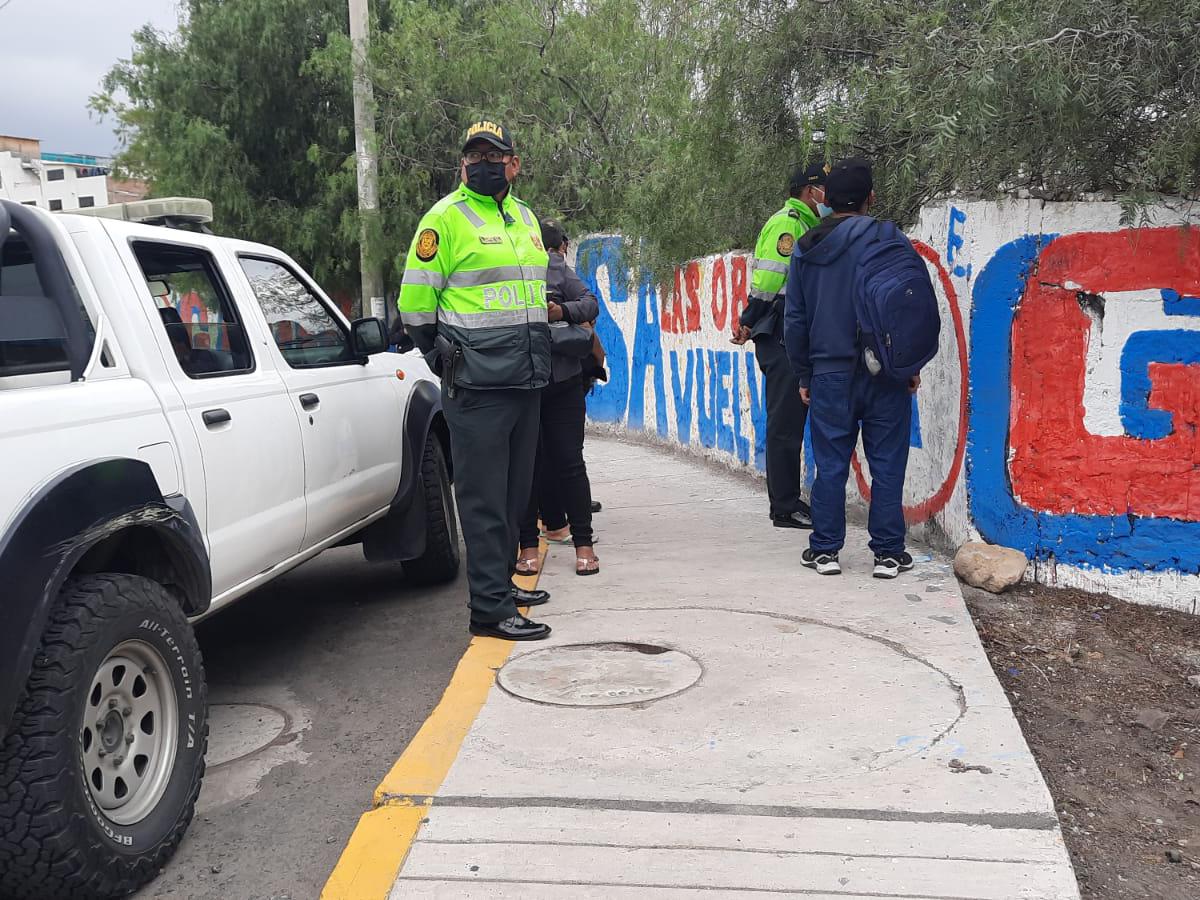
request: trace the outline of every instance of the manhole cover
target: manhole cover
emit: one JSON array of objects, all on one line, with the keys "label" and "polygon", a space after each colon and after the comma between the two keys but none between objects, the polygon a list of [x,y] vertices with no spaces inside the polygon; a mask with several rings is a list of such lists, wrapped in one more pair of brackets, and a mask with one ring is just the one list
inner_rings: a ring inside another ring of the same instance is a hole
[{"label": "manhole cover", "polygon": [[206,759],[208,767],[213,767],[242,758],[267,746],[283,733],[289,723],[287,717],[282,711],[270,706],[245,703],[217,704],[209,706],[209,746]]},{"label": "manhole cover", "polygon": [[497,680],[503,689],[517,697],[545,704],[585,707],[619,706],[656,700],[679,693],[694,684],[703,673],[700,664],[688,654],[660,646],[630,643],[601,643],[563,646],[529,653],[514,659],[501,669]]}]

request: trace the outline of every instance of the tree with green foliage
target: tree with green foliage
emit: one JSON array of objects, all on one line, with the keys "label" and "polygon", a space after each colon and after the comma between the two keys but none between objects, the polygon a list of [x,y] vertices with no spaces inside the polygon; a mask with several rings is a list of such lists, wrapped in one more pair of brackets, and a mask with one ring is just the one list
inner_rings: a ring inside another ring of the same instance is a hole
[{"label": "tree with green foliage", "polygon": [[92,105],[98,113],[115,115],[124,145],[118,167],[149,179],[155,196],[187,195],[207,197],[214,201],[217,229],[278,245],[303,260],[326,285],[340,290],[356,283],[358,241],[350,74],[336,83],[309,72],[310,59],[328,44],[330,35],[349,31],[345,0],[189,0],[178,34],[166,36],[148,27],[136,33],[134,55],[111,69]]},{"label": "tree with green foliage", "polygon": [[909,225],[924,202],[953,193],[990,197],[1015,194],[1058,200],[1098,195],[1124,199],[1131,209],[1160,193],[1195,197],[1200,189],[1200,30],[1185,24],[1200,21],[1198,0],[838,0],[704,0],[686,8],[706,24],[694,53],[701,61],[694,115],[669,121],[671,153],[640,187],[646,203],[629,207],[634,232],[650,234],[657,219],[704,223],[700,229],[670,231],[661,252],[675,260],[729,246],[748,246],[761,219],[784,191],[787,163],[859,154],[874,161],[881,212]]},{"label": "tree with green foliage", "polygon": [[[504,122],[514,135],[523,171],[513,190],[540,214],[564,217],[574,230],[610,230],[621,225],[620,213],[632,181],[658,164],[660,121],[683,112],[689,100],[688,73],[678,26],[657,27],[640,0],[596,0],[583,4],[558,0],[405,0],[391,4],[391,23],[376,36],[372,56],[382,167],[383,204],[394,212],[396,251],[404,251],[420,216],[435,201],[458,185],[461,139],[467,123],[484,116]],[[344,42],[331,46],[324,69],[327,79],[339,78],[349,54]]]},{"label": "tree with green foliage", "polygon": [[[658,122],[685,107],[689,88],[678,47],[678,26],[656,27],[639,0],[597,0],[588,4],[545,0],[397,0],[377,6],[371,58],[377,108],[383,236],[374,251],[387,261],[391,288],[399,283],[398,263],[423,212],[457,184],[460,143],[467,123],[484,115],[505,121],[515,134],[524,167],[515,191],[543,215],[564,215],[576,229],[613,227],[630,181],[656,164]],[[183,194],[206,196],[214,201],[218,229],[279,245],[305,263],[326,286],[352,290],[356,282],[358,237],[350,85],[350,45],[344,0],[192,0],[177,36],[140,31],[132,58],[112,69],[93,105],[99,112],[115,114],[126,146],[118,164],[149,177],[156,195]]]},{"label": "tree with green foliage", "polygon": [[[779,205],[793,165],[861,154],[874,161],[881,212],[909,225],[924,202],[953,193],[992,197],[1015,193],[1050,199],[1113,195],[1133,208],[1160,193],[1195,197],[1200,187],[1200,57],[1199,0],[750,0],[378,0],[371,61],[377,99],[383,232],[374,251],[387,261],[389,285],[398,285],[397,262],[422,212],[457,183],[459,141],[465,124],[484,114],[507,122],[525,165],[515,191],[543,215],[562,215],[574,230],[623,231],[655,265],[751,243],[764,217]],[[116,115],[127,145],[120,164],[151,177],[156,194],[199,194],[215,200],[219,228],[283,246],[332,288],[356,286],[358,236],[350,90],[350,50],[344,0],[190,0],[178,36],[139,32],[133,57],[112,70],[94,106]]]}]

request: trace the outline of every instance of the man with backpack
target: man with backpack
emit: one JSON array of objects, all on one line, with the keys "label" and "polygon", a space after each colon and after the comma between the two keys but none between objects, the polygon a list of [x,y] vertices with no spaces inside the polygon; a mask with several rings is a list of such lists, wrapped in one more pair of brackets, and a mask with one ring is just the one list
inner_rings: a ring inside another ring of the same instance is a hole
[{"label": "man with backpack", "polygon": [[876,578],[893,578],[914,565],[906,550],[902,495],[909,448],[912,397],[920,385],[919,369],[936,354],[940,323],[937,302],[925,264],[905,236],[891,223],[877,221],[867,214],[875,199],[870,163],[856,158],[837,163],[826,178],[825,195],[834,213],[796,242],[786,283],[785,346],[800,385],[801,398],[807,405],[816,471],[811,500],[814,529],[801,563],[823,575],[840,575],[839,552],[845,541],[845,491],[860,425],[872,482],[868,524]]}]

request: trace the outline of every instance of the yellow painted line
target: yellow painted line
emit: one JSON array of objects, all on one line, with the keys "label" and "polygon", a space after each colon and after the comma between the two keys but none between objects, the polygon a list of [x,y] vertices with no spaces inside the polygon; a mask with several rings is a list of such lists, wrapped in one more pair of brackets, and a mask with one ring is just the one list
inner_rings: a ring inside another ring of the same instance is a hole
[{"label": "yellow painted line", "polygon": [[[374,792],[373,809],[362,816],[320,896],[321,900],[386,900],[429,809],[491,689],[498,671],[512,651],[512,642],[477,637],[472,640],[459,663],[440,701]],[[515,577],[513,582],[523,589],[535,589],[539,575]],[[540,546],[541,568],[545,563],[549,548],[544,542]]]},{"label": "yellow painted line", "polygon": [[359,900],[363,898],[385,899],[391,890],[402,863],[428,809],[427,804],[415,807],[386,806],[364,813],[320,896],[322,900]]},{"label": "yellow painted line", "polygon": [[402,755],[376,788],[374,802],[377,807],[390,802],[419,802],[419,798],[431,797],[439,789],[492,686],[498,668],[504,664],[512,648],[511,642],[487,638],[474,638],[463,656],[441,700]]}]

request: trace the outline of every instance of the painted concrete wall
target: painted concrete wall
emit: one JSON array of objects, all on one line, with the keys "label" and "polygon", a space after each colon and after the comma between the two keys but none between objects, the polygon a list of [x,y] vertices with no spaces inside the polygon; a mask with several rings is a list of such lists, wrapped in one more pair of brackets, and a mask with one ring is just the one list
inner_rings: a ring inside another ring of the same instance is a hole
[{"label": "painted concrete wall", "polygon": [[[947,549],[978,538],[1022,549],[1031,559],[1030,576],[1046,583],[1104,591],[1132,600],[1200,613],[1200,227],[1200,209],[1157,207],[1139,229],[1120,226],[1120,207],[1111,203],[1050,204],[1017,200],[931,205],[911,234],[938,287],[943,321],[941,352],[923,374],[924,384],[917,397],[905,494],[906,514],[914,532]],[[740,250],[687,263],[664,285],[628,265],[619,236],[582,239],[575,250],[576,269],[602,300],[598,330],[607,351],[611,378],[588,401],[592,421],[648,434],[666,443],[734,465],[762,472],[765,430],[763,383],[750,346],[735,348],[728,339],[746,297],[751,259]],[[859,448],[849,495],[861,506],[871,480]],[[806,477],[812,482],[811,454],[806,438]]]}]

